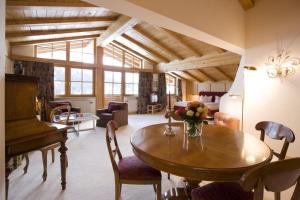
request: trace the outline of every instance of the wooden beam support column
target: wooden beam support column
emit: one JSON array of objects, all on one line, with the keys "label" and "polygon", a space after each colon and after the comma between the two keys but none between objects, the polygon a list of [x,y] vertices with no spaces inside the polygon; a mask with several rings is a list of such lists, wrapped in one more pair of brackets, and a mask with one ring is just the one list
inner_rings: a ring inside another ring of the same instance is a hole
[{"label": "wooden beam support column", "polygon": [[225,52],[223,53],[218,53],[207,55],[206,55],[199,57],[192,57],[179,61],[173,61],[169,63],[159,63],[157,67],[158,71],[162,71],[166,72],[171,71],[183,71],[195,69],[200,69],[206,67],[211,67],[227,65],[232,64],[238,64],[240,61],[240,55],[235,54],[230,52]]},{"label": "wooden beam support column", "polygon": [[104,47],[121,35],[130,29],[138,23],[139,21],[138,19],[127,17],[129,16],[122,15],[111,25],[110,25],[108,29],[98,38],[97,39],[97,46],[101,46]]},{"label": "wooden beam support column", "polygon": [[96,100],[96,109],[103,108],[104,106],[104,78],[103,61],[103,55],[104,51],[102,47],[97,47],[97,53],[96,60],[97,64],[96,71],[95,90]]},{"label": "wooden beam support column", "polygon": [[198,78],[192,74],[186,71],[181,71],[181,73],[183,73],[190,77],[194,80],[198,82],[202,82],[204,81]]}]

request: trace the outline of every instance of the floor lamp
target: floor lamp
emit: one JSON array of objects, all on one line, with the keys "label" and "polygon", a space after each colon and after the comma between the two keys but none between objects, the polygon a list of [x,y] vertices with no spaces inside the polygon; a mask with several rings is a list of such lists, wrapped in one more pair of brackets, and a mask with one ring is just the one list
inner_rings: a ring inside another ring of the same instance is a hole
[{"label": "floor lamp", "polygon": [[245,83],[245,70],[254,71],[258,70],[257,69],[256,67],[252,66],[244,66],[243,76],[244,86],[243,93],[241,94],[229,94],[229,97],[234,98],[232,99],[240,98],[242,102],[242,111],[241,116],[242,114],[241,119],[241,129],[243,132],[244,124],[244,108],[245,92],[245,88],[246,90]]}]

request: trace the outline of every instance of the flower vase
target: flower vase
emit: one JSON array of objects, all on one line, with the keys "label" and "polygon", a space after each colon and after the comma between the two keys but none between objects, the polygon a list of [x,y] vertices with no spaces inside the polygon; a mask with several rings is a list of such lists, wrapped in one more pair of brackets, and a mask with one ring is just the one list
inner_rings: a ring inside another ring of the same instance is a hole
[{"label": "flower vase", "polygon": [[202,132],[202,129],[203,125],[201,122],[199,127],[199,124],[195,123],[184,122],[185,129],[185,133],[190,137],[196,137],[201,136]]}]

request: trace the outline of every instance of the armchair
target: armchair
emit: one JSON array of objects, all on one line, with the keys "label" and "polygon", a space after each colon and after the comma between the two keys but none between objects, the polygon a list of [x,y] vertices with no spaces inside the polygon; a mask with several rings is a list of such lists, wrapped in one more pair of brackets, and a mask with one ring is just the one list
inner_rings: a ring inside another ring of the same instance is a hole
[{"label": "armchair", "polygon": [[112,120],[116,121],[119,127],[122,126],[127,125],[128,123],[128,105],[127,103],[119,102],[110,102],[108,105],[108,107],[104,109],[97,109],[96,114],[96,115],[101,119],[97,120],[97,126],[102,127],[106,127],[108,121]]}]

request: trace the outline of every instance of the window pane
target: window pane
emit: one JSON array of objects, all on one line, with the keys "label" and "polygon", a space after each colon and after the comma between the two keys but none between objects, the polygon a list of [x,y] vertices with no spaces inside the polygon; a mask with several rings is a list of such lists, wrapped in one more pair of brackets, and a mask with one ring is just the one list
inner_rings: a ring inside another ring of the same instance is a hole
[{"label": "window pane", "polygon": [[65,82],[59,81],[54,81],[54,95],[65,95]]},{"label": "window pane", "polygon": [[81,87],[81,82],[71,82],[71,94],[74,95],[81,95],[82,94]]},{"label": "window pane", "polygon": [[170,89],[169,87],[170,91],[170,93],[173,94],[175,94],[175,86],[174,85],[170,85]]},{"label": "window pane", "polygon": [[94,84],[90,83],[83,82],[82,85],[82,94],[88,95],[92,95],[93,93],[93,85]]},{"label": "window pane", "polygon": [[139,74],[138,73],[134,73],[134,83],[137,83],[138,85],[139,81]]},{"label": "window pane", "polygon": [[83,43],[83,53],[90,54],[94,54],[94,41],[93,39],[91,40],[84,40]]},{"label": "window pane", "polygon": [[112,65],[113,63],[113,57],[106,55],[104,55],[103,58],[103,64],[106,65]]},{"label": "window pane", "polygon": [[82,71],[82,75],[83,81],[90,82],[94,81],[93,80],[93,71],[92,70],[84,69]]},{"label": "window pane", "polygon": [[138,84],[134,84],[134,94],[137,95],[138,95]]},{"label": "window pane", "polygon": [[90,63],[93,64],[94,62],[94,54],[83,54],[82,56],[83,56],[82,58],[82,62],[86,63]]},{"label": "window pane", "polygon": [[71,81],[82,81],[82,69],[75,68],[71,68]]},{"label": "window pane", "polygon": [[111,95],[112,93],[113,84],[111,83],[105,83],[104,86],[104,91],[105,95]]},{"label": "window pane", "polygon": [[133,83],[133,78],[134,74],[132,73],[126,72],[125,75],[125,79],[126,83]]},{"label": "window pane", "polygon": [[61,50],[55,51],[54,49],[53,54],[53,59],[62,60],[66,60],[66,51]]},{"label": "window pane", "polygon": [[121,93],[121,84],[116,84],[115,82],[113,89],[113,94],[116,95],[120,95]]},{"label": "window pane", "polygon": [[114,82],[117,83],[121,83],[121,72],[114,72]]},{"label": "window pane", "polygon": [[105,75],[104,79],[105,77],[105,82],[113,82],[113,72],[109,71],[105,71],[104,77]]},{"label": "window pane", "polygon": [[70,61],[82,62],[83,60],[82,56],[83,56],[81,52],[72,52],[71,50],[70,55]]},{"label": "window pane", "polygon": [[54,67],[54,80],[57,81],[65,81],[65,68],[63,67]]},{"label": "window pane", "polygon": [[126,84],[125,94],[134,94],[134,85],[132,84]]},{"label": "window pane", "polygon": [[70,44],[70,51],[75,52],[77,52],[82,53],[83,51],[82,47],[83,48],[82,44],[83,46],[83,41],[81,40],[77,40],[75,41],[71,41]]}]

